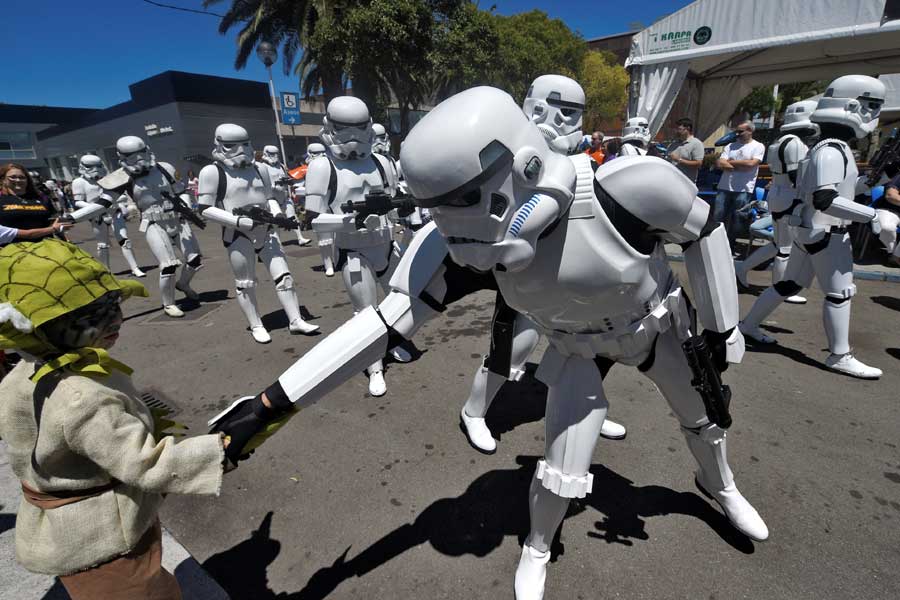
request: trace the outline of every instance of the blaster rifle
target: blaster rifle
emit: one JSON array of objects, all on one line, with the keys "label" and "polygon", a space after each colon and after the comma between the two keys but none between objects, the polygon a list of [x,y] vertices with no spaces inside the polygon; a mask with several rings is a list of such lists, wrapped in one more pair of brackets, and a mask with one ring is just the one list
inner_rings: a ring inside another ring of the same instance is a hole
[{"label": "blaster rifle", "polygon": [[396,209],[399,217],[407,217],[415,211],[416,207],[411,196],[399,193],[393,197],[384,192],[372,192],[365,195],[364,201],[349,201],[339,206],[344,213],[356,213],[358,222],[364,221],[370,214],[385,215]]},{"label": "blaster rifle", "polygon": [[688,361],[692,376],[691,384],[699,393],[703,402],[706,413],[710,421],[723,429],[728,429],[732,423],[729,407],[731,398],[731,391],[729,386],[722,384],[721,373],[715,365],[705,337],[698,335],[693,335],[683,343],[682,347]]},{"label": "blaster rifle", "polygon": [[294,218],[289,218],[283,214],[275,215],[268,211],[258,206],[245,206],[233,209],[232,213],[237,216],[241,216],[249,218],[256,223],[275,226],[287,230],[294,230],[299,229],[300,223]]},{"label": "blaster rifle", "polygon": [[866,185],[870,188],[878,184],[888,165],[900,161],[900,134],[898,134],[898,128],[894,128],[890,137],[883,143],[869,162],[869,171],[866,181]]},{"label": "blaster rifle", "polygon": [[161,195],[172,203],[174,211],[185,218],[200,229],[206,229],[206,224],[179,196],[166,191],[162,191]]}]

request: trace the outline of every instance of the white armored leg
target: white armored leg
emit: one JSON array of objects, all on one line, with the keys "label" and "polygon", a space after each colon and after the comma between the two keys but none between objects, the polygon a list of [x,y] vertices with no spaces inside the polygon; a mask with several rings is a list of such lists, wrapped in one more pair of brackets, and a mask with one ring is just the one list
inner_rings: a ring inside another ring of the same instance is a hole
[{"label": "white armored leg", "polygon": [[747,278],[748,273],[765,262],[774,258],[777,253],[777,249],[774,244],[770,243],[756,249],[743,261],[735,261],[735,273],[738,281],[745,287],[750,287]]},{"label": "white armored leg", "polygon": [[[373,270],[368,260],[363,256],[355,252],[350,252],[341,272],[342,278],[349,294],[355,315],[361,312],[366,308],[377,306],[377,290],[378,284]],[[368,367],[370,394],[377,397],[386,394],[386,384],[383,374],[383,362],[379,359]]]},{"label": "white armored leg", "polygon": [[826,248],[811,256],[818,283],[825,294],[825,301],[823,305],[823,323],[831,355],[826,360],[826,365],[836,371],[856,377],[867,379],[877,379],[883,374],[880,369],[865,364],[852,356],[849,338],[852,298],[856,292],[856,287],[853,282],[853,272],[852,249],[849,233],[832,235]]},{"label": "white armored leg", "polygon": [[766,344],[776,343],[775,339],[762,332],[759,328],[760,324],[787,298],[795,295],[802,289],[809,286],[814,274],[810,255],[797,245],[792,249],[787,269],[783,280],[776,283],[761,294],[754,303],[747,315],[745,315],[740,324],[740,331],[746,336],[758,342]]},{"label": "white armored leg", "polygon": [[139,267],[133,251],[133,244],[129,238],[125,219],[120,211],[116,211],[113,217],[113,229],[123,255],[132,273],[136,277],[145,277],[146,275]]},{"label": "white armored leg", "polygon": [[93,231],[97,244],[98,261],[110,270],[109,231],[109,226],[101,219],[92,222]]},{"label": "white armored leg", "polygon": [[176,288],[183,293],[190,299],[195,301],[199,299],[199,294],[191,288],[190,283],[194,276],[202,267],[202,257],[197,239],[189,223],[181,221],[179,231],[179,244],[185,263],[180,275]]},{"label": "white armored leg", "polygon": [[709,422],[702,400],[691,384],[692,373],[675,332],[671,329],[658,337],[653,363],[645,373],[654,382],[671,407],[682,428],[689,449],[699,465],[695,480],[699,487],[719,504],[735,528],[754,540],[762,541],[768,538],[767,526],[752,505],[747,501],[736,487],[727,459],[726,434],[723,430]]},{"label": "white armored leg", "polygon": [[461,412],[461,424],[471,445],[477,450],[490,454],[496,451],[496,442],[486,424],[485,417],[493,400],[506,380],[518,381],[524,373],[524,365],[540,340],[540,336],[532,322],[522,315],[517,315],[514,324],[514,336],[512,342],[510,356],[510,370],[508,377],[491,371],[484,365],[480,366],[475,375],[470,395]]},{"label": "white armored leg", "polygon": [[[777,253],[773,261],[772,272],[772,280],[773,284],[777,283],[784,280],[791,251],[794,243],[792,230],[788,224],[786,216],[774,222],[774,242],[777,249]],[[797,295],[790,295],[784,301],[791,304],[805,304],[807,301],[805,297]]]},{"label": "white armored leg", "polygon": [[317,232],[318,241],[318,245],[322,262],[325,269],[325,274],[328,278],[334,276],[334,249],[333,236],[334,235],[322,232]]},{"label": "white armored leg", "polygon": [[275,284],[277,296],[288,318],[289,324],[289,331],[293,334],[308,334],[316,331],[320,328],[303,320],[299,308],[299,301],[295,289],[293,280],[279,239],[274,232],[270,232],[263,247],[259,253]]},{"label": "white armored leg", "polygon": [[244,236],[236,236],[227,249],[230,263],[235,276],[236,294],[238,303],[248,322],[252,337],[259,343],[269,343],[271,339],[263,324],[259,315],[255,290],[257,283],[255,272],[256,255],[251,241]]},{"label": "white armored leg", "polygon": [[538,378],[549,386],[545,423],[546,435],[545,459],[539,461],[531,488],[530,499],[531,528],[516,572],[515,585],[517,600],[538,600],[542,598],[550,544],[565,514],[569,499],[584,496],[591,491],[593,477],[589,471],[593,453],[608,407],[603,391],[601,374],[593,360],[572,356],[561,356],[552,346],[545,355],[537,374]]},{"label": "white armored leg", "polygon": [[160,271],[159,281],[163,307],[167,315],[174,318],[182,317],[183,313],[175,304],[175,277],[177,269],[181,262],[177,257],[169,237],[161,226],[152,222],[148,227],[146,233],[146,238],[151,251],[158,262]]}]

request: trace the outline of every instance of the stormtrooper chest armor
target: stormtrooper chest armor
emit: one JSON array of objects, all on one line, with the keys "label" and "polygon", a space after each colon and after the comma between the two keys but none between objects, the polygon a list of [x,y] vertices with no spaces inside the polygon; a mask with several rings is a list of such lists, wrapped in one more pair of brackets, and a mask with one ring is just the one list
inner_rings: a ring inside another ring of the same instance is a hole
[{"label": "stormtrooper chest armor", "polygon": [[234,169],[223,168],[220,174],[224,173],[226,180],[226,191],[222,203],[224,209],[231,211],[237,208],[249,206],[261,206],[266,207],[268,197],[265,183],[258,171],[251,166]]},{"label": "stormtrooper chest armor", "polygon": [[94,203],[99,197],[102,194],[103,190],[96,182],[96,181],[85,178],[80,178],[83,183],[82,189],[85,195],[85,202]]},{"label": "stormtrooper chest armor", "polygon": [[170,193],[174,193],[167,180],[158,169],[154,167],[146,174],[133,178],[133,199],[142,212],[155,206],[161,206],[166,202],[161,193],[165,191]]},{"label": "stormtrooper chest armor", "polygon": [[371,157],[360,160],[345,160],[333,159],[333,164],[336,171],[336,188],[330,208],[336,214],[343,214],[340,205],[348,201],[360,202],[364,200],[367,193],[385,191],[385,183],[373,161],[378,159]]},{"label": "stormtrooper chest armor", "polygon": [[575,199],[568,212],[549,235],[539,241],[533,262],[524,270],[516,273],[495,271],[496,280],[506,302],[512,307],[528,316],[547,332],[556,331],[575,333],[603,333],[617,330],[643,318],[664,299],[673,281],[661,244],[644,243],[643,252],[633,246],[624,236],[631,236],[619,222],[619,230],[593,194],[593,175],[589,162],[582,165],[579,160],[576,164],[577,181]]}]

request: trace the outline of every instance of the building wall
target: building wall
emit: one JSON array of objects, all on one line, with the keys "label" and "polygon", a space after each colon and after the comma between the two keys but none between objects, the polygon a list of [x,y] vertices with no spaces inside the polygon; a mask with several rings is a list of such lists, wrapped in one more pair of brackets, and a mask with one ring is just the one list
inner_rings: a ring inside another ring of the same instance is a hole
[{"label": "building wall", "polygon": [[[30,170],[37,170],[44,176],[48,175],[45,162],[39,152],[35,133],[56,124],[53,123],[14,123],[0,122],[0,160],[0,164],[11,162],[21,164]],[[7,149],[6,144],[1,142],[13,142],[12,150]]]}]

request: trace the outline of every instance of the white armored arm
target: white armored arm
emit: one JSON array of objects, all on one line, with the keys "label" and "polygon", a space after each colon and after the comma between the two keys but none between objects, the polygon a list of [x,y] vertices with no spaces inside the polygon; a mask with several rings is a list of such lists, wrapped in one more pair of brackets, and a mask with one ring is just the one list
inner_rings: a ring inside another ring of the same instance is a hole
[{"label": "white armored arm", "polygon": [[95,216],[99,215],[106,212],[112,204],[112,202],[108,195],[104,193],[94,203],[87,203],[83,206],[68,214],[68,220],[75,223],[90,219]]},{"label": "white armored arm", "polygon": [[215,205],[219,182],[219,172],[215,165],[207,165],[199,172],[198,193],[199,213],[206,219],[227,227],[240,229],[248,231],[253,228],[254,222],[247,217],[240,217]]},{"label": "white armored arm", "polygon": [[254,224],[253,220],[247,217],[239,216],[235,215],[228,211],[214,206],[201,206],[199,212],[206,219],[227,227],[248,231],[253,229]]},{"label": "white armored arm", "polygon": [[323,155],[312,160],[309,165],[305,179],[305,187],[306,195],[305,204],[308,211],[322,214],[331,212],[329,204],[329,188],[332,177],[332,171],[333,167],[328,158]]},{"label": "white armored arm", "polygon": [[842,196],[838,190],[840,183],[845,179],[848,157],[835,146],[824,146],[815,153],[813,163],[810,167],[814,169],[815,179],[815,188],[812,194],[812,203],[816,209],[836,218],[865,223],[871,222],[877,217],[875,209],[863,204],[856,203],[853,199]]}]

